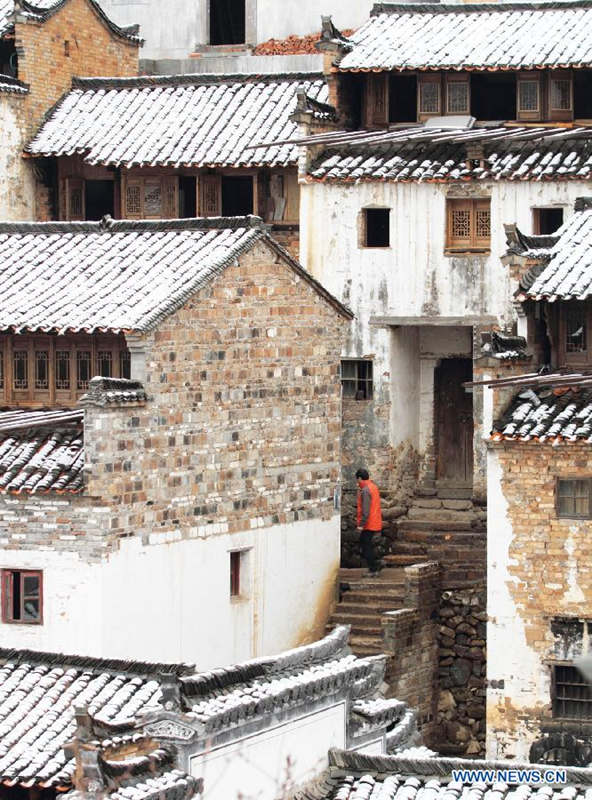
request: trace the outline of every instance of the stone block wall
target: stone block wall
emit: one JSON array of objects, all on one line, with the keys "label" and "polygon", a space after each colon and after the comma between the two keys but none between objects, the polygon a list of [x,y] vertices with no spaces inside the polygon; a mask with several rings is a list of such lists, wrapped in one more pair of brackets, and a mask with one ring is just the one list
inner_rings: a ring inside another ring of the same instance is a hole
[{"label": "stone block wall", "polygon": [[528,759],[531,744],[540,738],[542,728],[551,718],[551,667],[548,660],[553,649],[552,621],[557,618],[592,619],[592,542],[590,536],[590,520],[558,518],[556,507],[556,486],[558,477],[592,477],[592,448],[584,442],[564,443],[558,446],[534,441],[494,443],[490,447],[488,466],[488,494],[489,512],[488,535],[489,589],[487,726],[488,730],[487,747],[488,755]]},{"label": "stone block wall", "polygon": [[437,611],[440,593],[440,565],[428,562],[405,568],[405,595],[404,608],[382,614],[384,650],[390,655],[386,678],[389,684],[389,694],[406,702],[418,712],[418,720],[424,741],[428,743],[432,741],[435,731],[438,694],[438,670]]},{"label": "stone block wall", "polygon": [[439,692],[437,723],[437,750],[445,754],[477,757],[485,755],[486,635],[486,592],[484,588],[447,591],[442,592],[439,613],[438,641],[439,645]]}]

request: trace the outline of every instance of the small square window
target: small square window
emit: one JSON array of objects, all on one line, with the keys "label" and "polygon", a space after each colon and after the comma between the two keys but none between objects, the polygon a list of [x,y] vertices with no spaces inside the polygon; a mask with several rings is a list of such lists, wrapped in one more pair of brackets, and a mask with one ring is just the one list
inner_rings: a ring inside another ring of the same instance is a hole
[{"label": "small square window", "polygon": [[382,208],[363,209],[363,219],[362,246],[370,248],[386,248],[390,247],[390,209]]},{"label": "small square window", "polygon": [[490,199],[467,200],[447,199],[447,226],[446,249],[452,251],[478,251],[483,252],[489,250],[490,246],[491,222]]},{"label": "small square window", "polygon": [[43,575],[41,571],[2,569],[2,620],[6,623],[33,624],[42,624],[42,579]]},{"label": "small square window", "polygon": [[341,373],[342,395],[345,398],[349,398],[359,400],[363,400],[372,398],[373,392],[373,362],[368,359],[362,359],[358,360],[350,359],[341,361]]},{"label": "small square window", "polygon": [[592,478],[585,478],[581,479],[558,479],[557,486],[557,512],[559,517],[568,518],[576,518],[587,519],[592,518]]},{"label": "small square window", "polygon": [[547,208],[533,208],[533,233],[536,235],[550,235],[556,232],[562,226],[564,218],[564,209],[560,207],[551,207]]}]

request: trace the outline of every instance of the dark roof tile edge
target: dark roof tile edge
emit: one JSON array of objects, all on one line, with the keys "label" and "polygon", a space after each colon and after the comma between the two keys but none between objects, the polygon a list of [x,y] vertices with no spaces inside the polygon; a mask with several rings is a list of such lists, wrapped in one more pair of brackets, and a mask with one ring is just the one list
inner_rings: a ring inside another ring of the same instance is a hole
[{"label": "dark roof tile edge", "polygon": [[409,4],[399,3],[378,2],[374,4],[370,16],[374,17],[383,14],[397,13],[420,14],[470,13],[474,12],[489,13],[496,12],[500,13],[526,10],[539,11],[558,10],[576,8],[592,8],[592,0],[557,0],[553,2],[542,1],[540,2],[507,2],[501,4],[488,2],[459,4],[430,2],[413,2]]},{"label": "dark roof tile edge", "polygon": [[[329,766],[354,772],[389,774],[408,774],[417,777],[451,777],[452,770],[473,769],[476,761],[469,759],[447,757],[413,758],[402,755],[373,756],[357,752],[331,748],[329,752]],[[547,766],[514,761],[486,761],[479,761],[479,770],[536,770],[538,766],[541,771],[547,770]],[[584,767],[566,767],[566,781],[586,785],[592,785],[592,768]]]},{"label": "dark roof tile edge", "polygon": [[324,80],[325,76],[320,70],[311,72],[277,73],[247,74],[233,73],[223,74],[201,73],[177,75],[159,75],[116,78],[72,77],[72,90],[77,89],[95,90],[113,88],[155,88],[159,86],[210,85],[239,83],[241,84],[262,82],[277,83]]},{"label": "dark roof tile edge", "polygon": [[46,665],[73,667],[78,669],[120,673],[124,672],[135,675],[143,675],[156,677],[162,673],[168,673],[178,676],[194,674],[195,666],[187,663],[169,663],[147,662],[119,659],[110,659],[87,656],[60,654],[60,653],[22,649],[0,648],[0,663],[4,664],[10,662],[19,664]]},{"label": "dark roof tile edge", "polygon": [[90,233],[158,232],[164,232],[223,229],[234,230],[241,228],[264,229],[264,223],[261,218],[253,215],[248,215],[241,217],[216,217],[183,219],[143,220],[115,220],[108,216],[97,222],[79,222],[75,221],[61,222],[0,222],[0,234],[19,234]]}]

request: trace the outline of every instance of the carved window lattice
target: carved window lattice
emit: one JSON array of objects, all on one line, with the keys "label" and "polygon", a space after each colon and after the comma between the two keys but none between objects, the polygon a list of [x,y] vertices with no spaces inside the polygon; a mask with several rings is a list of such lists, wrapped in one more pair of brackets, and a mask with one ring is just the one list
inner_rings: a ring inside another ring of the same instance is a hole
[{"label": "carved window lattice", "polygon": [[459,200],[449,199],[447,203],[447,226],[446,247],[451,250],[484,251],[490,247],[490,231],[491,227],[490,212],[490,201],[486,199],[473,199]]},{"label": "carved window lattice", "polygon": [[452,209],[452,237],[456,239],[461,239],[463,238],[470,239],[471,233],[471,215],[470,210],[460,209]]},{"label": "carved window lattice", "polygon": [[551,79],[551,109],[560,111],[562,110],[567,111],[571,110],[572,105],[571,94],[571,80],[567,79]]},{"label": "carved window lattice", "polygon": [[120,351],[119,355],[120,361],[120,378],[131,379],[131,362],[130,355],[129,351]]},{"label": "carved window lattice", "polygon": [[55,354],[55,382],[57,390],[70,390],[70,351],[57,350]]},{"label": "carved window lattice", "polygon": [[447,112],[450,114],[464,114],[469,112],[469,86],[468,82],[460,81],[449,81],[447,85]]},{"label": "carved window lattice", "polygon": [[13,388],[16,390],[24,390],[28,388],[28,352],[25,350],[16,350],[13,354]]},{"label": "carved window lattice", "polygon": [[144,191],[144,215],[147,217],[160,217],[162,214],[162,188],[160,179],[154,180],[146,180]]},{"label": "carved window lattice", "polygon": [[83,191],[81,186],[73,186],[70,188],[69,207],[69,219],[81,219],[83,215]]},{"label": "carved window lattice", "polygon": [[174,218],[176,215],[176,197],[177,191],[174,181],[169,179],[164,182],[163,212],[166,218]]},{"label": "carved window lattice", "polygon": [[566,332],[565,347],[567,353],[585,353],[587,350],[587,314],[585,310],[575,309],[569,309],[566,314]]},{"label": "carved window lattice", "polygon": [[521,80],[519,83],[518,99],[519,111],[524,112],[538,112],[540,103],[539,100],[539,80]]},{"label": "carved window lattice", "polygon": [[49,355],[48,351],[35,351],[35,390],[45,390],[49,389]]},{"label": "carved window lattice", "polygon": [[81,351],[76,352],[77,368],[77,390],[87,390],[91,375],[91,351]]},{"label": "carved window lattice", "polygon": [[476,236],[481,239],[490,237],[490,209],[476,209],[475,213],[476,217],[475,221],[476,231]]},{"label": "carved window lattice", "polygon": [[113,357],[111,351],[97,351],[97,375],[104,377],[112,377],[113,373]]},{"label": "carved window lattice", "polygon": [[141,214],[141,193],[140,186],[136,184],[129,185],[129,183],[126,188],[126,214],[140,216]]},{"label": "carved window lattice", "polygon": [[439,83],[430,81],[424,81],[420,83],[419,100],[419,111],[423,114],[438,114],[440,110],[440,87]]}]

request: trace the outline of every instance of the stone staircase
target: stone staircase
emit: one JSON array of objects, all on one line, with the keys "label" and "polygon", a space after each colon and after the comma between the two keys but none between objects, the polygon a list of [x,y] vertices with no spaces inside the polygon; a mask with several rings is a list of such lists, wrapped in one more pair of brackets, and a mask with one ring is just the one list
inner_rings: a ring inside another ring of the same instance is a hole
[{"label": "stone staircase", "polygon": [[377,578],[364,577],[365,569],[339,569],[340,600],[327,624],[327,631],[339,624],[351,625],[350,645],[354,653],[359,656],[375,655],[384,652],[382,635],[381,614],[385,611],[391,611],[403,607],[405,592],[405,574],[403,567],[390,567],[382,570]]},{"label": "stone staircase", "polygon": [[474,504],[470,497],[470,488],[438,488],[434,485],[419,488],[406,515],[396,521],[397,537],[391,544],[391,553],[383,558],[385,565],[396,568],[425,561],[438,561],[443,568],[442,581],[443,588],[470,586],[485,579],[486,569],[486,510],[481,506]]}]

